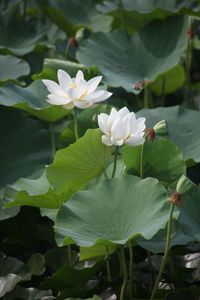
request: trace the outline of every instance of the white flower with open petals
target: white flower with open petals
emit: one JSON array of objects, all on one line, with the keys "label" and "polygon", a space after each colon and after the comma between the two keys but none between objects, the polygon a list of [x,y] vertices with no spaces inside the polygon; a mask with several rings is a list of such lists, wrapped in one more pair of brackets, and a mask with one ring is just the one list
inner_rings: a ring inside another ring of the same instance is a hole
[{"label": "white flower with open petals", "polygon": [[145,124],[145,118],[140,118],[136,119],[134,112],[130,112],[126,107],[124,107],[118,111],[114,108],[112,108],[110,115],[104,114],[106,113],[101,113],[98,117],[98,122],[100,130],[105,134],[102,137],[102,142],[109,146],[113,145],[120,146],[124,144],[127,144],[131,146],[135,146],[143,144],[146,138],[144,138],[146,125]]},{"label": "white flower with open petals", "polygon": [[50,93],[47,100],[50,104],[57,105],[62,105],[67,109],[71,109],[75,106],[82,109],[94,106],[96,104],[105,100],[113,94],[104,90],[96,90],[103,76],[98,76],[93,78],[88,81],[84,80],[84,76],[82,71],[78,71],[75,78],[71,78],[69,74],[62,70],[58,70],[57,76],[59,84],[51,80],[43,80],[43,82],[47,88]]}]

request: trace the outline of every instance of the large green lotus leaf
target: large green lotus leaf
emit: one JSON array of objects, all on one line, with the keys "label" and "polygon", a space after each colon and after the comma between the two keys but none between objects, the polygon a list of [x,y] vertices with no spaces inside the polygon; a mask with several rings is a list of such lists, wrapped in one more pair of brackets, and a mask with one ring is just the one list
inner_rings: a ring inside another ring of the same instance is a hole
[{"label": "large green lotus leaf", "polygon": [[[146,141],[143,147],[143,177],[154,177],[161,181],[165,184],[172,184],[176,182],[182,175],[186,173],[186,166],[184,160],[183,162],[182,154],[175,144],[170,141],[166,139],[161,138],[157,138],[152,141],[146,140]],[[128,170],[134,174],[138,175],[140,174],[141,154],[142,146],[134,147],[128,146],[123,147],[123,156],[124,162]]]},{"label": "large green lotus leaf", "polygon": [[87,190],[76,193],[69,202],[63,205],[59,211],[57,216],[57,220],[55,224],[55,230],[57,234],[57,240],[60,245],[64,245],[73,242],[78,245],[88,247],[97,244],[109,245],[112,244],[122,245],[126,244],[128,240],[134,239],[140,236],[149,239],[156,234],[158,230],[165,227],[168,218],[169,210],[169,205],[166,191],[162,185],[156,179],[150,178],[143,179],[133,176],[127,176],[122,178],[113,180],[105,180]]},{"label": "large green lotus leaf", "polygon": [[[139,245],[143,248],[153,253],[163,253],[165,249],[166,243],[166,227],[165,229],[161,229],[151,240],[145,240],[144,238],[140,238],[136,241],[138,245]],[[173,232],[171,235],[170,245],[171,247],[181,245],[186,245],[190,242],[194,240],[193,238],[189,236],[184,233],[181,225],[176,219],[173,225]]]},{"label": "large green lotus leaf", "polygon": [[1,68],[0,79],[0,83],[5,82],[11,80],[15,80],[22,76],[27,75],[29,74],[30,70],[28,63],[21,59],[14,57],[10,55],[0,55],[0,62]]},{"label": "large green lotus leaf", "polygon": [[43,129],[39,121],[26,117],[22,113],[6,107],[0,106],[0,125],[1,137],[0,160],[0,187],[3,187],[7,184],[11,184],[20,178],[29,176],[35,172],[43,169],[45,164],[49,163],[51,155],[50,133]]},{"label": "large green lotus leaf", "polygon": [[65,290],[63,289],[81,286],[94,276],[94,275],[99,269],[102,265],[102,264],[103,263],[99,262],[90,267],[78,270],[70,267],[66,265],[64,265],[60,268],[53,274],[51,278],[48,279],[41,285],[45,288],[49,288],[56,291]]},{"label": "large green lotus leaf", "polygon": [[58,69],[61,69],[65,71],[71,75],[73,77],[75,77],[77,72],[80,70],[82,70],[86,76],[93,72],[95,77],[96,73],[92,68],[88,68],[85,66],[81,64],[74,62],[58,59],[54,59],[46,58],[44,61],[43,68],[41,72],[41,73],[33,75],[33,79],[50,79],[56,81],[57,81],[57,73]]},{"label": "large green lotus leaf", "polygon": [[[87,300],[102,300],[102,298],[96,295],[95,295],[91,298],[84,299]],[[67,298],[64,300],[81,300],[84,298],[75,298],[69,297],[71,298]]]},{"label": "large green lotus leaf", "polygon": [[184,233],[188,236],[193,238],[193,240],[195,240],[199,241],[200,239],[200,187],[198,186],[193,188],[190,192],[182,196],[183,207],[181,209],[180,218],[180,222],[182,225]]},{"label": "large green lotus leaf", "polygon": [[150,90],[151,90],[158,95],[167,94],[169,94],[175,92],[178,88],[182,87],[186,79],[186,75],[183,66],[179,65],[176,65],[175,67],[165,73],[164,73],[161,75],[159,75],[155,82],[154,82],[149,86]]},{"label": "large green lotus leaf", "polygon": [[2,299],[3,300],[14,300],[18,299],[23,300],[31,300],[48,299],[53,299],[52,292],[51,290],[41,290],[32,287],[28,288],[21,287],[20,285],[17,285],[11,292],[5,295]]},{"label": "large green lotus leaf", "polygon": [[27,267],[29,271],[32,275],[38,275],[38,276],[43,274],[45,270],[45,260],[44,256],[43,256],[39,253],[34,253],[29,259],[27,262]]},{"label": "large green lotus leaf", "polygon": [[133,32],[143,27],[143,26],[156,19],[163,19],[168,17],[172,15],[199,15],[199,6],[196,0],[191,1],[189,0],[182,1],[176,0],[165,1],[155,0],[150,1],[146,0],[140,1],[125,0],[120,2],[117,0],[104,1],[96,5],[96,7],[101,13],[108,14],[114,17],[113,27],[118,28],[125,28],[129,32]]},{"label": "large green lotus leaf", "polygon": [[110,246],[102,245],[98,245],[100,244],[89,247],[80,247],[80,261],[84,260],[93,259],[100,256],[104,256],[104,257],[111,254],[115,252],[117,248],[116,245],[108,245]]},{"label": "large green lotus leaf", "polygon": [[5,206],[8,202],[8,200],[4,198],[3,193],[3,191],[0,192],[1,193],[3,194],[0,194],[0,221],[8,219],[17,215],[19,211],[19,208],[15,207],[9,208],[5,208]]},{"label": "large green lotus leaf", "polygon": [[0,259],[0,297],[2,297],[7,293],[13,290],[17,283],[24,280],[29,280],[31,276],[31,275],[26,267],[24,263],[12,257],[7,257],[5,256]]},{"label": "large green lotus leaf", "polygon": [[85,26],[94,31],[100,31],[109,32],[111,28],[111,24],[113,19],[111,16],[107,16],[103,14],[101,14],[96,10],[95,6],[98,1],[94,0],[66,0],[68,1],[62,0],[49,0],[49,5],[44,5],[44,1],[41,1],[41,3],[45,12],[50,18],[56,24],[70,35],[74,35],[77,29],[84,25]]},{"label": "large green lotus leaf", "polygon": [[138,0],[134,1],[130,0],[122,0],[121,2],[121,6],[118,0],[109,0],[97,5],[96,6],[96,7],[100,12],[107,13],[117,10],[123,7],[124,12],[125,11],[138,12],[138,14],[145,14],[145,16],[149,14],[153,15],[154,17],[161,18],[168,15],[176,13],[181,13],[194,14],[199,12],[199,5],[197,0],[167,0],[169,1],[161,0]]},{"label": "large green lotus leaf", "polygon": [[93,178],[100,175],[105,169],[107,165],[108,160],[112,150],[112,147],[108,147],[103,144],[101,140],[102,135],[99,129],[89,129],[86,134],[73,144],[66,148],[61,150],[57,151],[55,156],[54,161],[47,169],[47,177],[50,183],[57,191],[61,192],[68,191],[70,194],[84,187],[87,182]]},{"label": "large green lotus leaf", "polygon": [[194,0],[167,0],[169,1],[161,0],[137,0],[133,1],[129,0],[122,0],[122,3],[125,10],[134,10],[140,13],[145,14],[149,13],[156,10],[166,12],[171,12],[176,13],[185,10],[188,12],[199,12],[199,6],[198,1]]},{"label": "large green lotus leaf", "polygon": [[169,137],[182,151],[184,160],[192,159],[197,162],[200,162],[200,132],[198,124],[200,119],[200,112],[188,109],[182,107],[176,106],[175,107],[150,109],[144,109],[137,113],[138,116],[146,117],[146,122],[148,127],[152,127],[158,122],[163,119],[167,121]]},{"label": "large green lotus leaf", "polygon": [[47,99],[48,91],[42,81],[39,80],[34,82],[30,85],[24,88],[19,86],[14,85],[10,85],[6,86],[0,88],[0,104],[6,106],[10,106],[21,109],[35,116],[40,119],[44,120],[48,122],[54,122],[62,118],[69,113],[69,111],[60,106],[49,105],[46,99]]},{"label": "large green lotus leaf", "polygon": [[30,22],[26,22],[17,20],[14,16],[10,16],[10,19],[7,24],[2,18],[0,21],[1,21],[0,32],[0,51],[15,54],[13,55],[21,56],[31,52],[35,49],[36,45],[41,42],[45,32],[42,32],[38,33],[36,29],[38,28],[35,25]]},{"label": "large green lotus leaf", "polygon": [[5,207],[22,206],[26,205],[27,206],[33,206],[43,208],[49,208],[54,209],[59,208],[64,201],[66,196],[68,199],[69,195],[63,193],[59,194],[56,194],[51,187],[46,177],[46,173],[44,172],[41,177],[35,180],[33,179],[28,179],[24,178],[20,179],[12,185],[6,187],[4,195],[8,202],[5,205]]},{"label": "large green lotus leaf", "polygon": [[144,27],[141,31],[130,36],[122,30],[117,30],[107,34],[105,33],[97,33],[83,43],[77,53],[77,57],[80,62],[90,66],[96,64],[105,77],[105,81],[111,86],[116,87],[122,87],[129,91],[133,91],[133,84],[143,80],[153,80],[160,74],[168,70],[177,64],[187,43],[186,30],[187,32],[187,19],[181,16],[174,17],[170,17],[163,21],[155,21]]}]

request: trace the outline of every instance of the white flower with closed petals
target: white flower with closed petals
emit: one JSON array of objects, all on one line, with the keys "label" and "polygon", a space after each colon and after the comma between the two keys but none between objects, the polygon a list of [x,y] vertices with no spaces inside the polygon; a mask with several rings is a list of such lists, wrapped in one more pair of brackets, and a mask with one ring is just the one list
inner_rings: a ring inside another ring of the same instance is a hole
[{"label": "white flower with closed petals", "polygon": [[130,111],[125,107],[124,107],[118,111],[114,108],[112,108],[110,115],[104,114],[106,113],[101,113],[98,117],[98,122],[100,130],[105,134],[102,137],[102,142],[109,146],[113,145],[120,146],[124,144],[127,144],[131,146],[135,146],[143,144],[146,138],[144,138],[146,125],[145,124],[145,118],[140,118],[136,119],[135,113]]},{"label": "white flower with closed petals", "polygon": [[103,76],[98,76],[93,78],[88,81],[84,80],[84,76],[82,71],[78,71],[75,78],[71,78],[69,74],[62,70],[58,70],[57,75],[59,84],[51,80],[43,80],[43,82],[47,88],[50,93],[47,97],[47,101],[51,104],[56,105],[62,105],[67,109],[71,109],[75,106],[81,109],[91,107],[98,103],[103,101],[110,97],[113,94],[104,90],[96,90]]}]

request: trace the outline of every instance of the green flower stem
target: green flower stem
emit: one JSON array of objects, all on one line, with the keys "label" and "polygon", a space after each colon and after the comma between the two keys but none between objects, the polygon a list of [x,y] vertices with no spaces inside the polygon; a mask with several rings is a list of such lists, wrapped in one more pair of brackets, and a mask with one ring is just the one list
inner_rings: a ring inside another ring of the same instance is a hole
[{"label": "green flower stem", "polygon": [[[133,297],[133,287],[132,289],[133,283],[133,251],[131,243],[131,241],[128,242],[129,250],[129,272],[130,284],[130,288],[131,300]],[[134,290],[135,292],[135,288],[134,286]]]},{"label": "green flower stem", "polygon": [[146,86],[144,89],[144,108],[147,108],[148,110],[149,106],[149,96],[148,89]]},{"label": "green flower stem", "polygon": [[66,46],[65,53],[65,59],[68,60],[69,52],[70,45],[70,41],[69,40]]},{"label": "green flower stem", "polygon": [[195,108],[195,104],[192,91],[192,85],[190,73],[190,51],[192,39],[190,38],[188,38],[187,46],[186,51],[185,65],[186,67],[186,75],[188,87],[188,97],[189,97],[191,101],[189,101],[189,105],[193,108]]},{"label": "green flower stem", "polygon": [[68,257],[68,261],[69,267],[72,267],[72,256],[71,245],[68,245],[67,247]]},{"label": "green flower stem", "polygon": [[161,101],[163,107],[165,104],[165,95],[166,83],[166,79],[164,75],[162,80],[161,95]]},{"label": "green flower stem", "polygon": [[174,204],[172,203],[171,202],[170,209],[169,218],[167,227],[167,231],[166,242],[164,256],[163,256],[159,272],[153,289],[152,294],[150,298],[150,300],[153,300],[155,298],[156,292],[164,270],[165,265],[166,265],[170,249],[170,240],[172,227],[173,219]]},{"label": "green flower stem", "polygon": [[122,24],[125,31],[129,31],[128,30],[126,19],[124,7],[122,1],[123,0],[119,0],[119,7],[121,10],[121,12]]},{"label": "green flower stem", "polygon": [[[77,112],[76,107],[74,107],[73,112],[74,119],[75,125],[75,137],[77,141],[79,138],[78,122]],[[69,244],[68,249],[68,256],[69,266],[72,267],[72,254],[71,247]]]},{"label": "green flower stem", "polygon": [[104,175],[105,179],[108,179],[108,176],[105,170],[104,171]]},{"label": "green flower stem", "polygon": [[23,6],[23,16],[22,17],[24,21],[26,18],[27,4],[28,0],[24,0],[23,3],[24,1]]},{"label": "green flower stem", "polygon": [[140,176],[142,180],[144,174],[143,173],[143,160],[144,146],[144,142],[141,147],[141,151],[140,162]]},{"label": "green flower stem", "polygon": [[73,110],[73,111],[75,126],[75,135],[77,141],[79,138],[78,122],[78,120],[77,111],[75,107]]},{"label": "green flower stem", "polygon": [[126,288],[127,288],[128,276],[126,263],[124,251],[123,245],[120,249],[120,255],[122,267],[123,273],[123,283],[121,289],[120,296],[120,300],[124,300],[125,296]]},{"label": "green flower stem", "polygon": [[112,280],[111,272],[109,258],[109,250],[107,245],[106,247],[107,254],[106,259],[106,265],[107,271],[108,281],[111,282]]},{"label": "green flower stem", "polygon": [[152,288],[153,290],[154,280],[155,280],[154,277],[153,264],[152,263],[151,254],[148,250],[147,252],[148,260],[150,271],[151,279],[150,290],[150,292]]},{"label": "green flower stem", "polygon": [[119,261],[119,265],[120,269],[119,276],[122,277],[123,273],[121,260],[121,256],[119,251],[117,251],[117,253]]},{"label": "green flower stem", "polygon": [[114,158],[114,162],[112,174],[111,178],[114,179],[116,171],[117,164],[118,150],[118,146],[116,146],[115,151]]},{"label": "green flower stem", "polygon": [[53,123],[50,123],[49,125],[50,131],[51,141],[52,155],[52,159],[53,161],[56,151],[56,145],[55,140],[54,127]]}]

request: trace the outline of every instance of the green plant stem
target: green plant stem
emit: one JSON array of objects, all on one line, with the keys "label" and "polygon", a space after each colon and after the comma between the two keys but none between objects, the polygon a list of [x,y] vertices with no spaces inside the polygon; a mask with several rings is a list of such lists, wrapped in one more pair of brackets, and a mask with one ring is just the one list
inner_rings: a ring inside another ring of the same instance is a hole
[{"label": "green plant stem", "polygon": [[186,71],[186,75],[188,87],[188,97],[189,97],[191,101],[189,101],[189,105],[191,108],[195,108],[195,102],[193,96],[192,89],[192,85],[190,73],[190,51],[191,43],[192,39],[190,38],[188,38],[187,46],[186,51],[186,57],[185,61]]},{"label": "green plant stem", "polygon": [[[130,288],[131,300],[133,297],[133,251],[132,246],[130,241],[128,242],[129,250],[129,272],[130,284]],[[134,292],[136,292],[135,290],[135,286],[134,288]]]},{"label": "green plant stem", "polygon": [[147,252],[148,258],[149,267],[150,267],[151,280],[150,291],[153,287],[154,283],[154,274],[152,261],[151,256],[151,254],[148,250]]},{"label": "green plant stem", "polygon": [[161,94],[161,98],[162,106],[166,105],[165,104],[165,93],[166,83],[166,79],[164,75],[162,81]]},{"label": "green plant stem", "polygon": [[75,137],[77,141],[79,139],[79,135],[78,120],[77,111],[75,107],[73,110],[74,121],[75,123]]},{"label": "green plant stem", "polygon": [[118,146],[116,146],[115,151],[114,158],[114,162],[112,174],[111,178],[114,179],[116,171],[117,164],[118,150]]},{"label": "green plant stem", "polygon": [[107,271],[108,281],[111,282],[112,280],[111,271],[109,257],[109,250],[107,245],[106,247],[107,254],[106,259],[106,265]]},{"label": "green plant stem", "polygon": [[24,0],[23,3],[23,13],[22,18],[25,22],[26,17],[27,5],[28,0]]},{"label": "green plant stem", "polygon": [[51,141],[52,155],[52,159],[53,161],[56,151],[56,145],[55,140],[54,127],[53,123],[50,123],[49,125],[50,131]]},{"label": "green plant stem", "polygon": [[70,267],[72,267],[72,254],[71,247],[69,244],[67,248],[68,254],[68,262]]},{"label": "green plant stem", "polygon": [[119,265],[120,269],[119,276],[121,277],[123,274],[122,266],[121,259],[120,251],[117,251],[117,253],[119,261]]},{"label": "green plant stem", "polygon": [[156,294],[157,289],[163,273],[165,265],[166,265],[169,253],[170,247],[170,241],[171,233],[173,218],[174,205],[175,204],[171,203],[170,208],[169,218],[167,227],[167,231],[166,242],[164,255],[162,259],[160,269],[153,289],[152,294],[150,298],[150,300],[153,300]]},{"label": "green plant stem", "polygon": [[144,174],[143,173],[143,161],[144,147],[144,142],[141,147],[141,151],[140,162],[140,178],[142,179]]},{"label": "green plant stem", "polygon": [[144,108],[147,108],[148,110],[149,106],[149,100],[148,89],[146,86],[144,89]]},{"label": "green plant stem", "polygon": [[126,290],[127,286],[128,278],[127,269],[125,257],[123,245],[120,249],[120,255],[122,267],[123,273],[123,283],[121,289],[120,296],[120,300],[124,300]]},{"label": "green plant stem", "polygon": [[121,9],[121,13],[122,21],[123,28],[125,31],[129,31],[128,30],[126,19],[125,12],[122,1],[123,0],[119,0],[119,8]]},{"label": "green plant stem", "polygon": [[69,52],[70,45],[70,41],[69,40],[65,49],[65,59],[68,60]]},{"label": "green plant stem", "polygon": [[106,171],[104,171],[104,175],[105,179],[108,179],[108,175],[107,175]]}]

